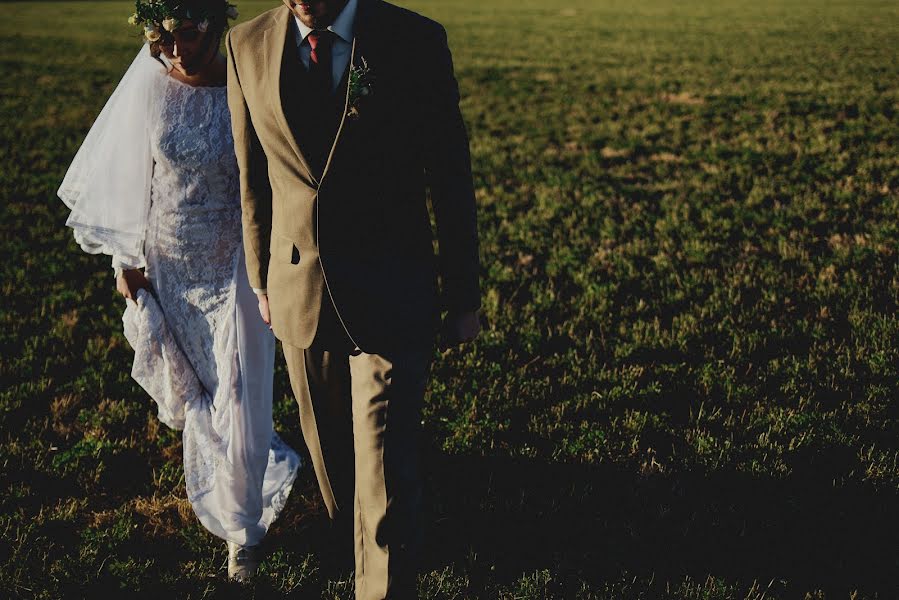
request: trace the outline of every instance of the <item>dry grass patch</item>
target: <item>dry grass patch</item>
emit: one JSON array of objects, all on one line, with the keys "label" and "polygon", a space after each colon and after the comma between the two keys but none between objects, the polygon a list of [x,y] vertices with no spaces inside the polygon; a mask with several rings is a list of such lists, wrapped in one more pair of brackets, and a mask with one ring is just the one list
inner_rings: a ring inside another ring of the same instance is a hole
[{"label": "dry grass patch", "polygon": [[604,158],[611,159],[618,158],[622,158],[630,156],[632,152],[631,149],[625,148],[615,148],[607,146],[600,149],[600,155]]},{"label": "dry grass patch", "polygon": [[73,421],[77,413],[78,407],[81,401],[80,397],[74,394],[65,394],[52,400],[50,406],[51,428],[60,438],[67,439],[76,428]]},{"label": "dry grass patch", "polygon": [[130,503],[135,513],[140,515],[146,519],[143,529],[154,536],[176,536],[181,531],[196,520],[192,507],[186,497],[180,497],[172,495],[164,496],[137,497]]},{"label": "dry grass patch", "polygon": [[662,94],[661,99],[662,97],[663,102],[670,104],[696,106],[703,105],[707,102],[704,98],[694,95],[689,92],[681,92],[676,94],[668,93]]},{"label": "dry grass patch", "polygon": [[650,155],[650,160],[653,162],[674,163],[678,162],[682,162],[681,157],[675,154],[668,152],[661,152]]}]

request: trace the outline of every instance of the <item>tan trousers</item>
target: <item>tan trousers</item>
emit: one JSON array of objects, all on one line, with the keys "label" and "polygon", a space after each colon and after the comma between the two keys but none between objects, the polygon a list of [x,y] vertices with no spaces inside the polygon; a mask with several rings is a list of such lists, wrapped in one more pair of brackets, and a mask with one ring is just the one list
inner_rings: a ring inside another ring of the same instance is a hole
[{"label": "tan trousers", "polygon": [[350,342],[328,302],[324,302],[318,331],[310,348],[304,349],[282,344],[294,393],[299,405],[300,423],[326,507],[332,520],[338,522],[353,516],[356,600],[416,598],[417,561],[421,548],[421,477],[419,461],[419,442],[422,402],[433,347],[407,349],[382,355],[361,352]]}]

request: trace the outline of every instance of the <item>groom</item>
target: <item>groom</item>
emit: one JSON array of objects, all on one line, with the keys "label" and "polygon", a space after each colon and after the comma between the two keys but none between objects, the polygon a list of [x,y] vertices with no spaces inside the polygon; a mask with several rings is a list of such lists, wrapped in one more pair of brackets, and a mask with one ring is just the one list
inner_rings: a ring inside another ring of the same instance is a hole
[{"label": "groom", "polygon": [[[458,105],[459,96],[445,30],[435,22],[380,0],[284,0],[284,4],[232,29],[227,36],[229,104],[241,182],[244,243],[250,282],[257,293],[262,316],[281,340],[299,410],[301,425],[327,509],[338,531],[353,531],[357,599],[412,598],[416,588],[416,560],[421,550],[421,479],[418,450],[422,403],[441,312],[440,343],[448,345],[472,340],[479,332],[478,240],[468,141]],[[435,215],[439,258],[435,257],[427,199],[429,194]]]}]

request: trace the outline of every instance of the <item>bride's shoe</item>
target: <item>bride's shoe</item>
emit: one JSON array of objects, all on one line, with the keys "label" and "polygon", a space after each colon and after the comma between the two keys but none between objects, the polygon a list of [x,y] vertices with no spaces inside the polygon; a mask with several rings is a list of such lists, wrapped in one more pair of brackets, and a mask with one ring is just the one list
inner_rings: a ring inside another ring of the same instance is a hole
[{"label": "bride's shoe", "polygon": [[239,581],[245,581],[254,576],[260,561],[260,551],[259,546],[243,546],[233,542],[227,541],[228,553],[228,575],[229,579]]}]

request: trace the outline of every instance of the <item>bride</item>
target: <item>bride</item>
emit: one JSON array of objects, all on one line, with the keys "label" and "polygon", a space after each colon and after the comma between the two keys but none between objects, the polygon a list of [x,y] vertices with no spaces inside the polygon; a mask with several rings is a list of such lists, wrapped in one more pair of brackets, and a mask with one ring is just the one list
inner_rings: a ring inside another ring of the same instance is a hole
[{"label": "bride", "polygon": [[157,403],[159,420],[182,431],[187,497],[204,528],[228,543],[228,577],[242,581],[255,573],[259,560],[258,544],[283,507],[300,466],[299,456],[272,430],[272,387],[275,340],[258,312],[256,296],[248,283],[241,239],[241,213],[237,162],[234,156],[226,94],[226,62],[218,48],[229,18],[237,17],[235,7],[222,0],[140,0],[129,22],[144,29],[145,43],[94,124],[69,169],[57,194],[72,211],[66,223],[85,252],[111,254],[118,291],[128,300],[123,318],[125,334],[135,352],[132,375]]}]

